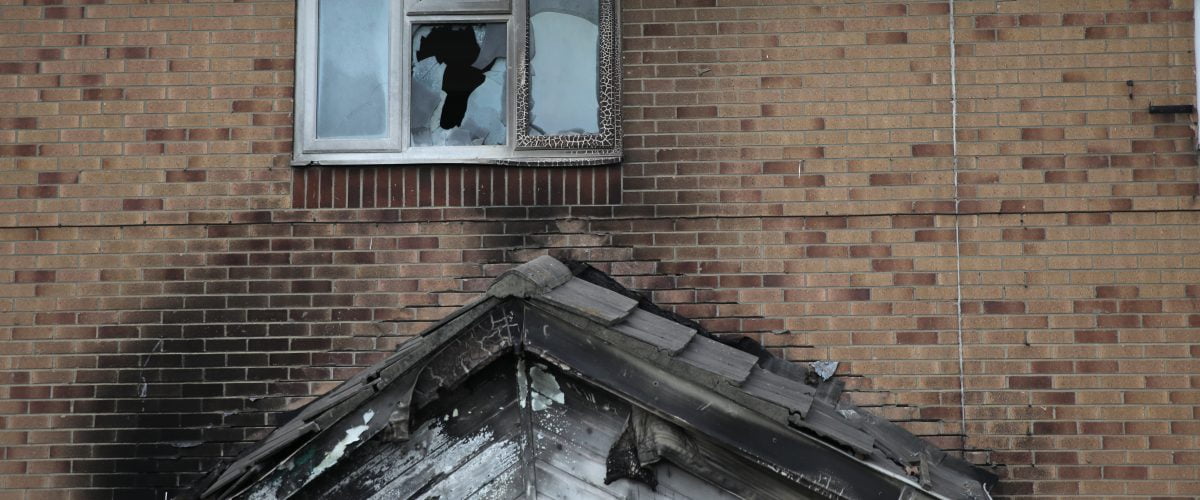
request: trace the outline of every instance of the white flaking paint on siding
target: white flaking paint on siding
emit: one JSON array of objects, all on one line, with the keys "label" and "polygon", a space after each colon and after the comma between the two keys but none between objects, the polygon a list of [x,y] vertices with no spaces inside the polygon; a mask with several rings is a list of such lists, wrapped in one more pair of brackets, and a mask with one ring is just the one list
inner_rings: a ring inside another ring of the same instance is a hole
[{"label": "white flaking paint on siding", "polygon": [[531,389],[534,391],[531,398],[531,406],[534,411],[541,411],[549,407],[554,403],[565,404],[565,397],[555,377],[546,371],[546,367],[540,364],[536,364],[530,368]]},{"label": "white flaking paint on siding", "polygon": [[334,446],[334,447],[311,472],[308,479],[310,481],[338,462],[345,452],[347,447],[351,444],[358,441],[363,433],[368,429],[368,424],[374,415],[374,410],[369,410],[363,414],[363,424],[346,429],[346,436]]}]

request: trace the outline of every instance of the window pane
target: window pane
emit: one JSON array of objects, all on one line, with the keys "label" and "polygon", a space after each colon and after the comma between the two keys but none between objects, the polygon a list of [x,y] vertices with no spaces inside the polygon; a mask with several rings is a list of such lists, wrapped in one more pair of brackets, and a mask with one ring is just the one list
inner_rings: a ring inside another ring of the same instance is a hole
[{"label": "window pane", "polygon": [[409,112],[413,146],[501,145],[506,143],[506,69],[507,37],[505,23],[481,24],[438,24],[413,26],[411,100]]},{"label": "window pane", "polygon": [[598,67],[599,61],[599,0],[529,0],[531,94],[529,135],[550,135],[599,133]]},{"label": "window pane", "polygon": [[318,10],[318,66],[316,134],[318,138],[379,138],[387,135],[387,100],[389,63],[388,59],[389,31],[388,0],[320,0]]}]

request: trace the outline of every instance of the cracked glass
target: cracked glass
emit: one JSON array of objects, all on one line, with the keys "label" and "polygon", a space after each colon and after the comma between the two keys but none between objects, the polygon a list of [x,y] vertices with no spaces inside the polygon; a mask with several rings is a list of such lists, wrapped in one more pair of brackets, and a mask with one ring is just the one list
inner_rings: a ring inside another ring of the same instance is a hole
[{"label": "cracked glass", "polygon": [[379,138],[387,135],[387,112],[389,62],[388,57],[389,29],[387,0],[322,0],[319,4],[319,25],[318,50],[316,137],[322,138]]},{"label": "cracked glass", "polygon": [[529,53],[531,82],[529,135],[593,134],[599,132],[599,86],[598,75],[599,53],[599,0],[529,0]]},{"label": "cracked glass", "polygon": [[507,143],[506,112],[507,84],[507,26],[503,23],[484,23],[480,24],[439,24],[413,25],[412,66],[409,109],[411,140],[412,146],[445,146],[500,145]]}]

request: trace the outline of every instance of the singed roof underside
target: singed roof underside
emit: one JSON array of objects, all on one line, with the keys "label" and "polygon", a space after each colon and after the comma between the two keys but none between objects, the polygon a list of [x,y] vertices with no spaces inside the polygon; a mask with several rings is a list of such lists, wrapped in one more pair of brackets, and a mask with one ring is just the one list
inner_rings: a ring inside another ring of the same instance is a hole
[{"label": "singed roof underside", "polygon": [[[844,498],[986,498],[997,477],[948,454],[894,424],[840,400],[842,383],[836,377],[822,378],[807,367],[775,358],[750,341],[728,345],[704,333],[697,324],[664,311],[587,265],[565,264],[545,255],[506,272],[493,283],[486,294],[434,325],[383,361],[363,371],[310,404],[235,461],[207,475],[191,492],[195,498],[224,498],[260,492],[279,499],[303,494],[322,474],[339,464],[365,460],[356,450],[379,450],[380,442],[411,443],[426,423],[413,418],[456,398],[454,391],[501,357],[530,358],[629,405],[630,416],[624,448],[613,442],[606,473],[623,481],[653,482],[651,464],[663,461],[722,485],[724,490],[745,498],[778,496],[737,483],[778,483],[780,488],[794,487],[797,496]],[[657,453],[646,450],[645,442],[672,442],[679,439],[711,452],[703,456],[730,456],[727,462],[745,461],[749,468],[717,463],[659,445]],[[622,477],[618,453],[631,454],[629,470]],[[653,440],[653,429],[684,437]]]}]

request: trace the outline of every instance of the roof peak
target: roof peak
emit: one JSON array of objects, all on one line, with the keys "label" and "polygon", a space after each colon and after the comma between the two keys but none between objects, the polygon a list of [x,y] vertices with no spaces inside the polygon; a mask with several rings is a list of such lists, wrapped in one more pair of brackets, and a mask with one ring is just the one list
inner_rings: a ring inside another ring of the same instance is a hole
[{"label": "roof peak", "polygon": [[573,275],[570,269],[560,261],[548,255],[542,255],[503,273],[489,287],[487,293],[491,297],[501,298],[516,297],[527,298],[547,293],[571,280]]}]

